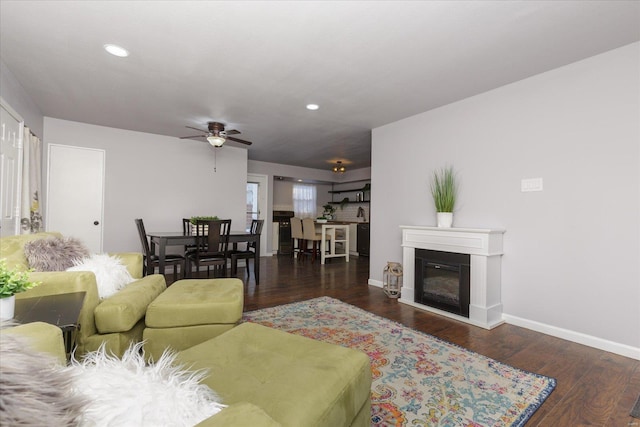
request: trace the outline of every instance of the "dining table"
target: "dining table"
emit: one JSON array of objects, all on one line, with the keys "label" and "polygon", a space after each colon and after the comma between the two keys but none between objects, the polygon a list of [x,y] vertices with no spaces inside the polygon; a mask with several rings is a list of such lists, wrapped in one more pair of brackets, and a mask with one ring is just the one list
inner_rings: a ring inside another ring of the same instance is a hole
[{"label": "dining table", "polygon": [[[186,234],[182,232],[168,231],[163,232],[146,232],[151,242],[151,252],[155,254],[157,245],[158,265],[159,273],[164,275],[166,256],[166,248],[169,246],[187,246],[196,244],[196,235],[192,234]],[[254,271],[256,283],[259,283],[259,276],[260,238],[260,234],[255,234],[242,230],[231,230],[229,236],[229,243],[236,247],[238,243],[248,243],[255,242]]]}]

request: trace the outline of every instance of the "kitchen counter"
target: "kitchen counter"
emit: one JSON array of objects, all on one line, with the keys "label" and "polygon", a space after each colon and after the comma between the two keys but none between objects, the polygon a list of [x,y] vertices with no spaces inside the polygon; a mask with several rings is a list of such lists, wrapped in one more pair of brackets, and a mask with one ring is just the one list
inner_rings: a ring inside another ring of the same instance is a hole
[{"label": "kitchen counter", "polygon": [[[343,221],[333,220],[329,220],[328,222],[327,220],[327,224],[345,225],[356,224],[365,224],[369,222],[367,221]],[[321,224],[323,223],[318,223]]]}]

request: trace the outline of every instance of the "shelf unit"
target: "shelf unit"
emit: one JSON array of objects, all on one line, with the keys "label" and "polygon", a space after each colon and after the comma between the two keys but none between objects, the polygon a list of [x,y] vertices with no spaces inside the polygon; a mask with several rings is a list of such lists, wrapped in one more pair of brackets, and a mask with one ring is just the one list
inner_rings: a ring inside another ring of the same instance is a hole
[{"label": "shelf unit", "polygon": [[[364,186],[360,188],[343,189],[339,190],[331,190],[327,192],[332,195],[332,201],[329,202],[329,204],[339,205],[346,204],[360,204],[364,203],[366,204],[370,203],[370,200],[366,200],[364,199],[370,191],[370,187],[365,193],[364,189]],[[359,201],[355,200],[342,201],[345,199],[338,201],[334,201],[334,194],[351,193],[359,193],[359,192],[363,193],[363,200]],[[369,184],[371,183],[366,183]]]}]

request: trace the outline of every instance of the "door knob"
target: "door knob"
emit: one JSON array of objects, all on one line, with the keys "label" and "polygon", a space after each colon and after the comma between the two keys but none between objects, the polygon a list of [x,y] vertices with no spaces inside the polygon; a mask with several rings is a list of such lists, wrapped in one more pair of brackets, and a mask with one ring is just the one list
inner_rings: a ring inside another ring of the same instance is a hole
[{"label": "door knob", "polygon": [[98,224],[99,226],[99,221],[94,221],[93,224],[97,226]]}]

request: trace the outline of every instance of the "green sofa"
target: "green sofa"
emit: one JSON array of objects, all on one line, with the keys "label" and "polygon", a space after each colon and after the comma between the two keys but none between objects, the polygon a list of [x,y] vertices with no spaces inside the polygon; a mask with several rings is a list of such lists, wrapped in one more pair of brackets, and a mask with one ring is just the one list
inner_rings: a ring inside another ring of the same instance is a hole
[{"label": "green sofa", "polygon": [[[371,422],[371,403],[370,399],[371,371],[368,356],[359,351],[313,340],[251,323],[244,323],[221,335],[178,353],[176,362],[190,369],[207,369],[209,373],[203,382],[214,390],[228,407],[217,414],[201,422],[197,427],[369,427]],[[49,325],[40,323],[20,326],[3,330],[2,333],[22,334],[31,338],[34,349],[50,353],[61,359],[62,340],[58,329]]]},{"label": "green sofa", "polygon": [[[107,350],[118,356],[122,355],[132,341],[137,342],[141,341],[145,325],[144,320],[147,307],[156,297],[166,289],[165,277],[161,275],[142,276],[143,256],[139,253],[118,253],[112,255],[117,255],[127,267],[130,274],[137,280],[110,297],[103,300],[99,299],[95,275],[91,272],[31,272],[30,278],[41,283],[41,285],[16,295],[16,299],[63,293],[86,292],[83,306],[79,318],[79,329],[76,336],[76,354],[79,356],[87,352],[96,350],[104,343]],[[23,250],[24,246],[28,241],[55,236],[62,237],[58,232],[43,232],[34,234],[11,236],[0,238],[0,258],[5,258],[10,269],[25,271],[30,269]]]}]

